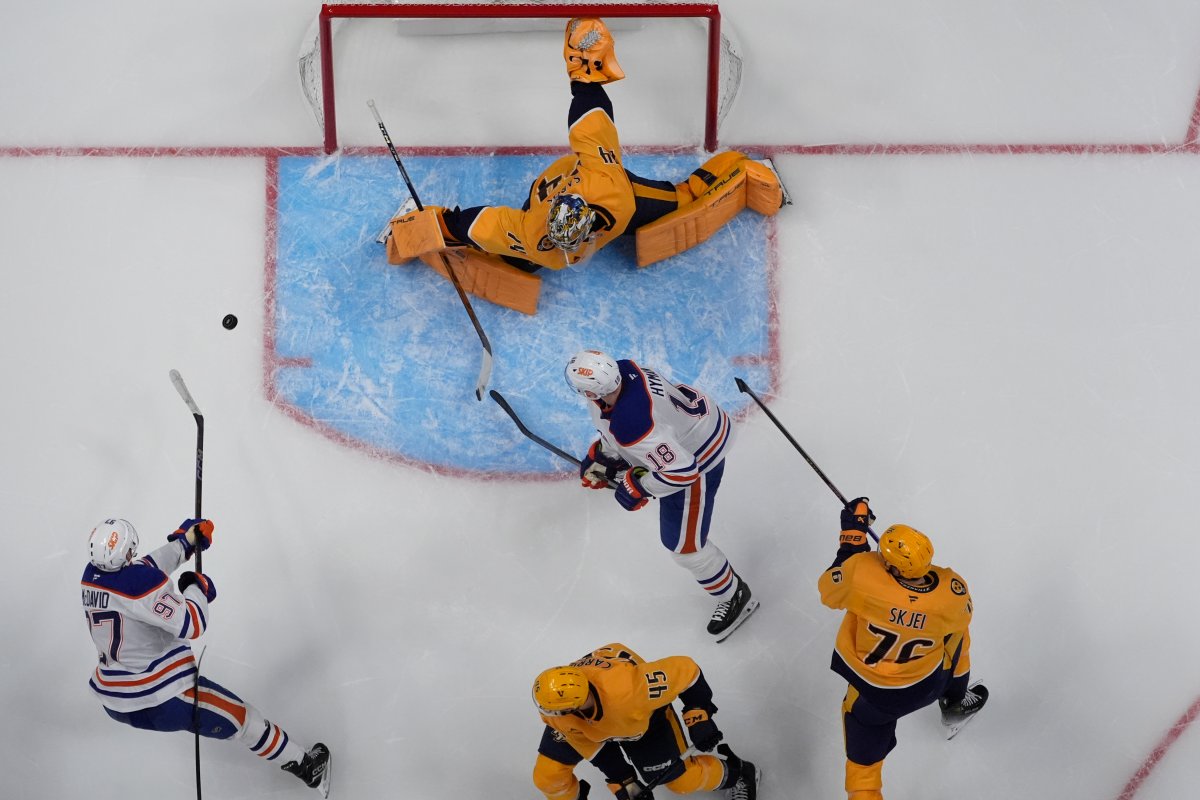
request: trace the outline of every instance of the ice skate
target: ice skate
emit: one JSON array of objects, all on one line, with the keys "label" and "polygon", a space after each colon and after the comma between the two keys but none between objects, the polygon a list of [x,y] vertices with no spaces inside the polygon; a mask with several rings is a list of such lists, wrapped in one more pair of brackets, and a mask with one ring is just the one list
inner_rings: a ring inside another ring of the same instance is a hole
[{"label": "ice skate", "polygon": [[[725,788],[726,796],[726,800],[756,800],[758,787],[761,781],[762,771],[753,763],[742,759],[735,755],[727,745],[722,744],[717,747],[718,756],[725,760],[727,769],[730,770],[730,776],[734,781],[732,785],[726,788],[729,778],[718,788]],[[736,770],[736,775],[732,774]]]},{"label": "ice skate", "polygon": [[392,234],[391,221],[397,218],[416,210],[417,206],[415,200],[410,197],[401,204],[376,237],[375,241],[380,244],[386,246]]},{"label": "ice skate", "polygon": [[717,642],[723,641],[727,638],[750,616],[759,605],[759,601],[752,598],[751,590],[747,583],[739,576],[737,589],[729,599],[719,603],[713,613],[707,628],[708,633],[714,637]]},{"label": "ice skate", "polygon": [[280,768],[298,777],[310,787],[315,789],[321,793],[323,798],[329,798],[330,780],[331,755],[329,749],[323,743],[316,743],[305,755],[301,763],[293,761],[285,764]]},{"label": "ice skate", "polygon": [[969,688],[963,699],[959,703],[951,705],[943,698],[939,699],[939,705],[941,712],[942,723],[947,729],[947,740],[954,738],[971,719],[980,711],[987,701],[989,693],[986,687],[977,683]]}]

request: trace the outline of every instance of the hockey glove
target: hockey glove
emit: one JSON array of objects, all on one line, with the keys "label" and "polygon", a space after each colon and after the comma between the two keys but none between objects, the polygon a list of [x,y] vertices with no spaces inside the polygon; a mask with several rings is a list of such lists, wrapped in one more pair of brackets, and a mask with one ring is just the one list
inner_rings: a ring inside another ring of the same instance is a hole
[{"label": "hockey glove", "polygon": [[[191,558],[196,543],[198,543],[202,551],[206,550],[211,546],[214,524],[208,519],[187,519],[171,534],[167,537],[169,541],[179,540],[183,544],[185,552],[185,558]],[[191,537],[187,534],[191,532]]]},{"label": "hockey glove", "polygon": [[616,800],[653,800],[653,792],[643,786],[634,778],[629,778],[613,790]]},{"label": "hockey glove", "polygon": [[573,81],[604,84],[622,79],[624,74],[615,56],[613,37],[602,20],[593,18],[575,18],[567,23],[564,45],[564,55],[569,79]]},{"label": "hockey glove", "polygon": [[592,444],[580,465],[580,475],[582,486],[591,489],[605,489],[610,482],[615,482],[620,472],[629,469],[630,465],[621,458],[604,453],[601,448],[601,442],[598,440]]},{"label": "hockey glove", "polygon": [[693,745],[701,751],[709,752],[713,750],[721,740],[723,735],[705,709],[699,708],[684,709],[683,719],[688,728],[688,732]]},{"label": "hockey glove", "polygon": [[217,595],[214,582],[208,576],[192,571],[181,573],[177,581],[180,594],[184,593],[186,589],[194,585],[198,586],[203,592],[208,602],[213,602]]},{"label": "hockey glove", "polygon": [[644,468],[636,467],[628,470],[616,487],[615,496],[619,504],[628,511],[637,511],[647,504],[650,496],[646,493],[638,479],[649,471]]},{"label": "hockey glove", "polygon": [[848,544],[854,546],[865,544],[867,531],[877,516],[869,509],[868,497],[858,497],[851,501],[841,510],[840,517],[842,529],[840,540],[841,544]]}]

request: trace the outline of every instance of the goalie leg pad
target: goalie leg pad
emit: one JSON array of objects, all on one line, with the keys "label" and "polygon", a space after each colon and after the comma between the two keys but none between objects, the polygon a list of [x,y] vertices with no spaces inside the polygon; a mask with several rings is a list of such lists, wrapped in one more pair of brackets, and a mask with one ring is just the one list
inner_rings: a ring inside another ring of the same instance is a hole
[{"label": "goalie leg pad", "polygon": [[448,280],[449,276],[444,259],[450,263],[464,291],[499,305],[530,315],[536,314],[538,298],[540,294],[541,278],[512,266],[495,257],[470,248],[453,248],[435,252],[422,254],[419,258]]},{"label": "goalie leg pad", "polygon": [[762,162],[748,159],[743,163],[747,174],[747,207],[766,216],[774,216],[785,203],[785,195],[782,184],[774,170]]},{"label": "goalie leg pad", "polygon": [[747,206],[747,175],[741,159],[723,175],[716,176],[698,198],[650,224],[637,228],[636,235],[637,266],[644,267],[678,254],[703,242]]},{"label": "goalie leg pad", "polygon": [[602,20],[593,18],[575,18],[567,22],[564,45],[564,55],[569,79],[573,81],[604,84],[622,79],[625,75],[615,57],[613,37]]},{"label": "goalie leg pad", "polygon": [[387,242],[387,255],[389,263],[402,264],[413,258],[441,250],[446,247],[444,225],[439,208],[430,206],[420,211],[414,211],[391,220],[391,235]]},{"label": "goalie leg pad", "polygon": [[693,172],[685,182],[676,186],[680,201],[681,207],[698,199],[741,163],[746,160],[746,156],[738,151],[727,151],[712,157]]}]

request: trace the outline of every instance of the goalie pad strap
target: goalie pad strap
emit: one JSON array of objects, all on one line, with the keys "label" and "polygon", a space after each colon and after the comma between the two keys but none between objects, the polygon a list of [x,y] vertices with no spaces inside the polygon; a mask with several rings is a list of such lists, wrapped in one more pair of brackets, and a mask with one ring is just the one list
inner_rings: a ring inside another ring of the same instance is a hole
[{"label": "goalie pad strap", "polygon": [[448,280],[449,276],[443,259],[449,261],[464,291],[499,305],[530,315],[536,314],[538,299],[540,294],[541,278],[512,266],[495,257],[470,248],[449,248],[437,252],[423,253],[420,259]]}]

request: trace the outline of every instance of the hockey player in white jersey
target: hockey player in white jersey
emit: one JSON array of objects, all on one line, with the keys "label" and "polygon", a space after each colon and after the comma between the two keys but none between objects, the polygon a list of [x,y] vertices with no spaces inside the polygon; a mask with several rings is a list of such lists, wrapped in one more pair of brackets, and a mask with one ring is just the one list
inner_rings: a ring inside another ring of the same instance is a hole
[{"label": "hockey player in white jersey", "polygon": [[600,436],[582,460],[579,473],[584,487],[602,490],[612,483],[616,499],[625,510],[635,511],[645,506],[651,497],[659,500],[660,539],[678,564],[689,570],[702,588],[719,601],[706,628],[720,642],[729,636],[758,606],[747,583],[734,570],[723,552],[709,538],[711,515],[733,433],[732,419],[715,403],[693,387],[668,381],[656,370],[628,360],[617,360],[597,350],[583,350],[572,357],[565,368],[567,384],[588,400],[592,419]]},{"label": "hockey player in white jersey", "polygon": [[241,740],[262,760],[276,764],[328,797],[331,753],[321,742],[306,751],[280,727],[266,719],[258,709],[204,676],[197,677],[197,665],[189,641],[199,638],[207,629],[210,605],[218,594],[210,577],[190,570],[179,574],[177,592],[168,576],[186,562],[197,546],[206,551],[212,541],[214,523],[205,519],[188,519],[168,538],[167,544],[137,559],[138,535],[132,524],[122,519],[105,519],[92,530],[88,540],[90,559],[81,581],[86,624],[97,649],[98,663],[89,685],[111,718],[136,728],[159,731],[195,731],[204,737]]}]

